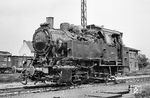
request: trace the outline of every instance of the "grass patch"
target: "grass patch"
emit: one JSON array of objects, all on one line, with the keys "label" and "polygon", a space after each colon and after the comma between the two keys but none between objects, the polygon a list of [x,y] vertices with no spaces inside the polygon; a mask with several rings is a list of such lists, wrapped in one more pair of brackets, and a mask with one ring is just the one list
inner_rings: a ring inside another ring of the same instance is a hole
[{"label": "grass patch", "polygon": [[126,74],[126,76],[133,76],[146,75],[150,75],[150,69],[143,69],[141,70],[140,70],[132,72]]},{"label": "grass patch", "polygon": [[15,82],[19,82],[20,81],[19,76],[21,74],[16,73],[18,74],[0,74],[0,83],[6,83]]},{"label": "grass patch", "polygon": [[135,98],[150,98],[150,84],[149,86],[143,87],[141,91],[133,96],[135,96]]}]

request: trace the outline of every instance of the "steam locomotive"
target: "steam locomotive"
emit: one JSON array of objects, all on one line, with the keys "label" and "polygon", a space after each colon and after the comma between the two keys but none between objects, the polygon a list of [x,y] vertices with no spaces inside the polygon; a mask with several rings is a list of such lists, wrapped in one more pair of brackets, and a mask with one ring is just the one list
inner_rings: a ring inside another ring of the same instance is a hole
[{"label": "steam locomotive", "polygon": [[[32,44],[35,51],[35,55],[33,60],[31,60],[30,69],[29,67],[28,76],[26,73],[26,77],[27,77],[34,81],[50,81],[60,83],[73,83],[80,82],[88,80],[98,80],[106,77],[105,76],[104,74],[115,75],[121,70],[123,72],[128,69],[126,51],[123,46],[122,37],[123,33],[122,33],[118,31],[107,29],[102,26],[100,27],[93,24],[91,25],[86,26],[86,28],[67,23],[61,23],[60,25],[60,29],[57,29],[53,28],[54,17],[47,17],[46,22],[40,25],[40,26],[35,32],[33,36]],[[21,73],[25,76],[26,70],[25,72],[25,70]],[[25,77],[24,80],[26,80]]]}]

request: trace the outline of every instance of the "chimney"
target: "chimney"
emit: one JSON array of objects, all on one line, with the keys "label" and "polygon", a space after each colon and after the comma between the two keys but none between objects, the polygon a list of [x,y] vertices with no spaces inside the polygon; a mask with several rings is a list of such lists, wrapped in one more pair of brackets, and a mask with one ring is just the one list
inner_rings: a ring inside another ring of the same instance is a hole
[{"label": "chimney", "polygon": [[52,30],[54,23],[54,17],[46,17],[46,21],[49,25],[49,26]]}]

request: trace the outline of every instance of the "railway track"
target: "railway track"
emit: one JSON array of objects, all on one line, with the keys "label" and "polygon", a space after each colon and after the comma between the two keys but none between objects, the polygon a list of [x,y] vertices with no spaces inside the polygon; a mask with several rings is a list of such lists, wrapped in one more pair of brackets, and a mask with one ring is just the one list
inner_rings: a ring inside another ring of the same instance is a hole
[{"label": "railway track", "polygon": [[69,89],[73,88],[73,86],[59,85],[53,84],[49,85],[51,84],[46,84],[44,85],[40,85],[30,86],[16,87],[12,88],[0,89],[0,97],[5,97],[17,95],[22,94],[35,93],[46,92],[51,91],[55,91]]},{"label": "railway track", "polygon": [[[0,89],[0,97],[4,97],[13,96],[21,94],[36,93],[47,92],[52,91],[56,91],[69,89],[73,89],[77,87],[79,88],[83,86],[70,86],[66,85],[62,84],[64,85],[50,84],[40,84],[38,85],[31,85],[16,87],[10,88],[6,88]],[[121,85],[120,83],[128,84],[133,83],[138,83],[142,82],[141,83],[143,82],[150,81],[150,75],[146,75],[144,76],[138,76],[126,77],[116,78],[116,81],[120,81],[118,82],[120,86]],[[104,87],[104,85],[109,86],[104,83],[100,83],[99,85],[103,85]],[[94,83],[90,84],[93,85],[93,84]]]}]

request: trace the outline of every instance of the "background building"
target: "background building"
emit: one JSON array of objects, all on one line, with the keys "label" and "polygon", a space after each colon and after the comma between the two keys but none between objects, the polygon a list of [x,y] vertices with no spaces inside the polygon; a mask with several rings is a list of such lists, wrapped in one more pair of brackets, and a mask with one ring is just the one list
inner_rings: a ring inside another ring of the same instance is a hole
[{"label": "background building", "polygon": [[19,56],[34,56],[34,50],[32,44],[32,42],[30,41],[23,40],[23,43],[19,51]]},{"label": "background building", "polygon": [[5,51],[0,51],[0,73],[4,73],[5,69],[12,67],[11,66],[11,60],[10,56],[13,55],[9,52]]},{"label": "background building", "polygon": [[138,52],[139,50],[131,48],[128,47],[129,51],[129,64],[130,72],[139,70],[138,61]]}]

